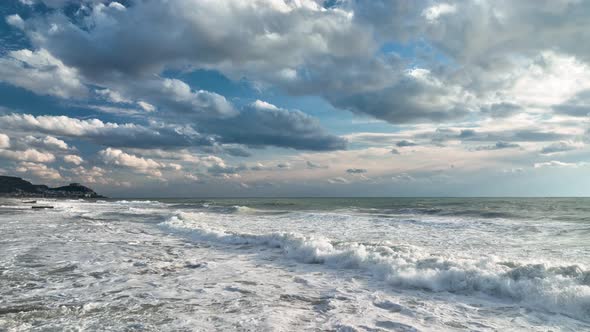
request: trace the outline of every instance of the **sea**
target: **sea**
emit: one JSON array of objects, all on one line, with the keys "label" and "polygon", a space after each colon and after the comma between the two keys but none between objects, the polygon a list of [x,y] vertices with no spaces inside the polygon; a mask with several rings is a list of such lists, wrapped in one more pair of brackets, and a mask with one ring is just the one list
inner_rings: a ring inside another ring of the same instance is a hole
[{"label": "sea", "polygon": [[[99,200],[60,200],[38,199],[36,203],[6,198],[0,200],[0,331],[444,331],[590,331],[590,199],[582,198],[307,198]],[[33,205],[54,207],[50,209],[31,209]]]}]

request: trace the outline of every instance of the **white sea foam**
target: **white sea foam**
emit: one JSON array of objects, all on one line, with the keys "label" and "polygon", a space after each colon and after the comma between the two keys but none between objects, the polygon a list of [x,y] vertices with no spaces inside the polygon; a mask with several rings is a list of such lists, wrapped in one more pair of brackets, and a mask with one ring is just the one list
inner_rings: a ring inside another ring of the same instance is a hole
[{"label": "white sea foam", "polygon": [[[368,213],[350,208],[322,209],[265,210],[263,205],[237,200],[233,202],[211,200],[210,208],[204,208],[201,201],[132,202],[50,200],[41,203],[56,207],[50,210],[28,210],[3,209],[0,214],[0,232],[6,236],[0,245],[0,280],[0,309],[0,330],[27,330],[39,322],[38,328],[65,330],[78,326],[84,329],[223,330],[375,330],[386,329],[431,331],[464,330],[588,330],[590,326],[589,304],[590,264],[584,224],[559,220],[480,218],[469,215],[450,216],[389,213]],[[6,206],[23,205],[19,199],[0,203]]]},{"label": "white sea foam", "polygon": [[232,206],[232,212],[240,214],[251,214],[256,212],[258,210],[245,206],[241,206],[235,205],[237,206]]},{"label": "white sea foam", "polygon": [[158,201],[148,200],[119,200],[117,201],[113,202],[117,204],[121,204],[130,205],[130,204],[137,205],[162,205],[164,204]]},{"label": "white sea foam", "polygon": [[209,226],[203,219],[203,215],[180,212],[160,225],[173,232],[181,233],[195,241],[206,241],[214,243],[230,245],[255,245],[281,249],[286,257],[305,263],[323,264],[332,268],[361,269],[369,272],[375,277],[388,282],[397,287],[419,289],[435,292],[448,292],[475,295],[479,294],[516,301],[532,308],[537,308],[574,317],[583,320],[590,320],[590,273],[579,266],[549,266],[545,264],[527,264],[516,262],[502,262],[491,257],[479,259],[466,259],[449,256],[433,255],[418,250],[408,251],[401,251],[389,246],[371,246],[352,242],[336,244],[329,239],[320,235],[307,236],[295,233],[278,232],[257,234],[251,233],[234,232]]}]

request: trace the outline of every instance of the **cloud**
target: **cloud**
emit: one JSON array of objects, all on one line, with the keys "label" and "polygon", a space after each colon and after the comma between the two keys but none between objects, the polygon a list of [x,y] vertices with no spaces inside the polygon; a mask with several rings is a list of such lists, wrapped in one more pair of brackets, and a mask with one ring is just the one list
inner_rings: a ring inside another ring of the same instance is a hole
[{"label": "cloud", "polygon": [[[194,89],[180,79],[160,77],[158,73],[170,62],[198,61],[206,48],[181,50],[182,45],[175,45],[174,51],[186,52],[177,58],[171,54],[161,54],[160,41],[153,45],[153,52],[143,52],[121,67],[129,53],[107,54],[98,55],[105,50],[96,48],[102,38],[108,38],[105,43],[122,41],[117,39],[125,34],[112,35],[112,29],[119,30],[125,22],[122,18],[127,15],[147,15],[178,14],[167,12],[172,7],[178,6],[189,11],[196,5],[217,6],[212,4],[174,2],[159,12],[152,12],[158,4],[137,3],[128,10],[121,11],[102,4],[95,4],[86,18],[92,29],[80,29],[66,17],[58,14],[46,17],[47,21],[32,18],[29,33],[30,40],[40,46],[39,51],[22,50],[12,52],[12,57],[0,58],[0,74],[4,68],[7,77],[20,77],[19,81],[12,80],[8,82],[40,94],[49,94],[64,98],[78,98],[87,95],[86,85],[100,86],[95,91],[96,98],[118,104],[134,105],[168,123],[190,126],[216,138],[222,143],[237,143],[261,146],[273,145],[280,147],[311,150],[331,150],[344,148],[346,143],[343,139],[326,133],[314,118],[297,110],[290,111],[259,101],[239,111],[224,96],[209,91]],[[108,113],[138,115],[137,110],[106,105],[96,105],[91,107]],[[143,67],[140,62],[147,59],[152,55],[162,58]],[[117,52],[134,41],[128,40],[108,52]],[[235,1],[235,6],[241,10],[254,10],[258,16],[258,11]],[[169,28],[178,22],[178,16],[161,18],[171,20]],[[188,26],[200,28],[199,24],[186,17]],[[104,144],[111,146],[128,146],[113,141]],[[91,45],[86,44],[86,37],[94,39]],[[128,52],[136,53],[139,49],[133,46]],[[63,77],[62,82],[55,82],[55,76]],[[80,47],[89,47],[85,51],[79,53]],[[52,33],[46,35],[45,28],[51,29]],[[241,48],[236,56],[244,54]],[[167,38],[168,33],[159,37]],[[155,40],[151,37],[143,41]],[[192,145],[186,141],[185,146]],[[141,30],[134,26],[135,31]],[[54,52],[59,58],[53,57]],[[196,40],[191,37],[186,40]],[[132,39],[136,37],[124,36]]]},{"label": "cloud", "polygon": [[87,168],[79,166],[66,170],[72,174],[76,182],[92,184],[96,183],[100,184],[119,185],[121,184],[121,182],[108,178],[107,175],[108,171],[100,167],[94,166]]},{"label": "cloud", "polygon": [[[337,91],[330,91],[324,92],[321,87],[317,91],[335,106],[356,113],[369,115],[394,124],[422,122],[444,122],[462,118],[475,111],[477,106],[472,103],[472,97],[470,92],[426,68],[417,68],[410,70],[403,70],[399,68],[386,67],[381,69],[382,73],[373,75],[386,75],[385,81],[372,88],[353,87],[349,88],[342,88],[342,84],[331,83],[339,87]],[[328,79],[340,68],[330,68],[330,73],[325,74],[323,79]],[[370,68],[355,68],[355,71],[362,72]],[[358,84],[363,84],[363,80],[351,78]]]},{"label": "cloud", "polygon": [[493,118],[506,118],[522,112],[524,109],[519,105],[513,103],[505,102],[501,102],[485,106],[481,109],[482,113],[488,115]]},{"label": "cloud", "polygon": [[[5,159],[21,161],[29,148],[64,159],[60,173],[69,174],[65,153],[79,155],[88,167],[97,159],[87,151],[120,151],[101,168],[155,174],[183,180],[188,173],[219,184],[222,177],[239,177],[254,190],[269,177],[296,182],[303,178],[357,180],[356,166],[370,165],[371,179],[410,181],[401,174],[424,179],[423,173],[455,166],[452,173],[522,168],[526,165],[565,167],[575,162],[546,162],[544,156],[579,149],[567,155],[583,155],[590,98],[590,48],[581,38],[589,29],[590,5],[583,1],[476,1],[446,0],[386,1],[252,0],[199,1],[195,0],[117,2],[94,0],[21,0],[37,7],[12,6],[18,14],[4,17],[9,26],[0,55],[1,81],[48,97],[47,109],[10,98],[7,105],[33,114],[0,114],[0,131],[11,138],[0,142]],[[216,156],[250,158],[253,153],[262,154],[260,159],[240,159],[246,166],[231,164]],[[334,110],[353,112],[345,117],[326,113]],[[309,172],[305,168],[319,168],[329,164],[331,169]],[[458,182],[471,181],[470,174],[462,174]],[[218,76],[224,80],[207,80],[208,75]],[[54,137],[53,143],[43,141],[44,136]],[[282,100],[276,106],[264,100]],[[26,134],[35,137],[27,143]],[[286,151],[277,148],[315,152]],[[41,115],[59,113],[70,116]]]},{"label": "cloud", "polygon": [[69,163],[76,165],[80,165],[84,160],[80,156],[74,155],[64,155],[63,158],[64,162]]},{"label": "cloud", "polygon": [[476,151],[483,151],[498,150],[514,148],[519,148],[520,146],[519,144],[507,142],[500,141],[490,146],[480,146],[475,148]]},{"label": "cloud", "polygon": [[[212,2],[181,0],[170,3],[139,2],[122,11],[99,3],[87,11],[80,25],[75,24],[66,16],[57,14],[41,19],[32,20],[27,34],[35,45],[54,54],[69,66],[77,69],[90,82],[100,85],[115,86],[138,98],[142,98],[155,105],[175,109],[215,109],[218,114],[230,114],[232,108],[220,106],[218,97],[205,91],[193,91],[184,83],[175,79],[144,79],[171,67],[214,68],[233,78],[248,77],[253,80],[285,87],[286,91],[296,94],[318,94],[339,108],[366,114],[391,122],[440,121],[462,117],[471,110],[467,102],[468,92],[428,68],[406,69],[402,60],[397,57],[378,54],[379,44],[374,35],[374,28],[357,20],[352,10],[363,11],[362,7],[323,8],[313,1],[313,7],[290,1],[260,0],[250,4],[235,0]],[[440,15],[448,12],[448,8],[441,6],[436,12]]]},{"label": "cloud", "polygon": [[44,179],[53,181],[62,179],[61,174],[56,170],[47,166],[48,165],[31,162],[21,162],[15,170],[20,173],[23,173],[31,175],[43,180]]},{"label": "cloud", "polygon": [[224,118],[236,115],[238,111],[224,96],[210,91],[192,89],[186,82],[173,78],[163,78],[156,75],[139,79],[132,77],[122,77],[118,76],[98,81],[85,78],[93,84],[105,87],[94,91],[99,99],[118,104],[125,104],[127,108],[132,107],[138,108],[141,112],[169,120],[179,120],[185,123],[199,121],[209,118]]},{"label": "cloud", "polygon": [[39,146],[50,149],[62,150],[66,150],[70,149],[67,143],[55,137],[51,136],[46,136],[43,138],[39,138],[32,136],[27,136],[24,140],[27,144]]},{"label": "cloud", "polygon": [[255,165],[250,167],[250,170],[255,171],[261,171],[269,169],[270,168],[261,163],[256,163]]},{"label": "cloud", "polygon": [[8,159],[12,160],[33,162],[40,163],[49,163],[55,161],[55,156],[48,152],[42,152],[38,150],[34,149],[29,149],[16,151],[0,149],[0,158]]},{"label": "cloud", "polygon": [[211,156],[206,157],[202,157],[190,150],[184,149],[171,150],[153,149],[148,149],[136,148],[134,149],[127,149],[128,152],[137,154],[146,157],[161,159],[172,160],[180,161],[184,163],[198,164],[210,158]]},{"label": "cloud", "polygon": [[177,79],[163,78],[165,79],[156,79],[146,80],[130,85],[126,82],[119,88],[127,91],[125,92],[137,99],[141,99],[146,100],[139,102],[139,106],[150,111],[155,111],[155,105],[163,109],[165,115],[171,112],[183,117],[184,120],[189,119],[199,119],[211,117],[222,118],[233,116],[237,114],[237,111],[232,104],[219,94],[203,90],[194,90],[186,83]]},{"label": "cloud", "polygon": [[367,169],[353,168],[351,168],[346,170],[346,172],[349,174],[362,174],[367,173]]},{"label": "cloud", "polygon": [[[588,86],[588,70],[584,62],[589,60],[590,49],[575,37],[590,27],[581,17],[590,10],[585,2],[559,1],[480,2],[452,1],[433,3],[429,1],[380,1],[375,3],[351,1],[305,1],[259,0],[253,2],[180,0],[168,3],[154,1],[138,2],[128,7],[113,2],[108,5],[95,1],[84,6],[75,20],[59,12],[26,20],[25,30],[33,46],[50,53],[69,67],[74,68],[92,84],[123,87],[131,94],[157,108],[186,109],[207,109],[206,113],[222,115],[232,113],[231,108],[219,105],[220,98],[205,91],[192,89],[183,82],[170,78],[155,78],[167,69],[214,69],[235,80],[245,78],[265,86],[277,86],[292,94],[310,94],[320,96],[339,108],[372,116],[392,123],[443,122],[459,119],[482,112],[494,117],[513,115],[524,110],[523,106],[556,106]],[[400,43],[411,55],[384,50]]]},{"label": "cloud", "polygon": [[246,166],[238,166],[236,167],[232,166],[228,166],[224,164],[215,164],[207,169],[208,173],[214,176],[235,175],[244,170],[246,170]]},{"label": "cloud", "polygon": [[571,134],[562,133],[555,130],[545,130],[545,128],[534,128],[532,123],[526,123],[526,128],[511,128],[507,125],[508,128],[496,127],[492,129],[484,128],[473,129],[449,128],[438,128],[433,131],[425,131],[419,133],[414,137],[424,139],[429,139],[433,142],[438,143],[442,143],[447,141],[458,140],[464,142],[534,142],[553,141],[563,139],[571,138]]},{"label": "cloud", "polygon": [[[31,6],[41,3],[51,8],[61,8],[67,5],[74,3],[80,3],[85,5],[102,3],[110,2],[112,0],[18,0],[23,4]],[[116,7],[117,6],[123,6],[117,2],[111,2],[110,6]]]},{"label": "cloud", "polygon": [[309,169],[324,169],[328,168],[328,166],[319,164],[308,160],[307,162],[306,160],[306,167]]},{"label": "cloud", "polygon": [[435,21],[440,17],[444,15],[448,15],[456,12],[457,9],[454,5],[446,3],[439,3],[427,8],[422,12],[422,15],[429,21]]},{"label": "cloud", "polygon": [[10,138],[8,135],[2,134],[0,132],[0,149],[5,149],[10,147]]},{"label": "cloud", "polygon": [[[193,125],[201,132],[196,131],[191,125],[183,124],[168,124],[161,122],[152,122],[147,126],[131,123],[122,124],[105,122],[98,119],[81,120],[64,116],[35,116],[27,114],[13,114],[0,116],[0,128],[11,130],[26,130],[59,136],[78,137],[89,140],[101,145],[115,147],[164,147],[211,146],[217,141],[221,143],[242,144],[253,146],[269,146],[319,151],[342,149],[346,148],[346,140],[328,133],[321,127],[318,120],[300,111],[295,110],[291,111],[279,108],[275,106],[271,107],[254,103],[229,118],[221,117],[203,118]],[[234,148],[230,152],[246,154],[248,152]]]},{"label": "cloud", "polygon": [[335,177],[327,180],[329,183],[334,184],[348,184],[349,182],[348,180],[342,177]]},{"label": "cloud", "polygon": [[522,168],[509,168],[511,169],[506,169],[502,170],[502,173],[513,174],[519,174],[524,172],[524,169]]},{"label": "cloud", "polygon": [[588,90],[581,91],[571,98],[565,102],[561,104],[553,105],[552,110],[558,114],[562,114],[577,117],[588,117],[590,114],[590,87],[588,87]]},{"label": "cloud", "polygon": [[35,116],[28,114],[14,114],[0,116],[0,128],[18,132],[44,133],[57,136],[82,138],[103,146],[124,147],[178,147],[208,145],[212,143],[192,130],[184,130],[185,128],[178,126],[168,126],[160,124],[155,124],[149,127],[131,123],[117,124],[119,123],[104,122],[98,119],[90,119],[82,120],[65,116]]},{"label": "cloud", "polygon": [[25,24],[23,20],[18,14],[13,14],[15,15],[7,15],[5,19],[8,24],[22,30],[24,29]]},{"label": "cloud", "polygon": [[252,155],[247,149],[242,146],[238,145],[230,145],[228,146],[223,146],[223,151],[228,154],[232,156],[241,157],[249,157]]},{"label": "cloud", "polygon": [[407,140],[403,140],[398,142],[395,144],[399,147],[404,147],[417,146],[418,144],[412,141]]},{"label": "cloud", "polygon": [[499,54],[510,53],[527,53],[532,51],[553,48],[584,57],[589,54],[587,45],[581,45],[577,40],[578,32],[588,29],[589,23],[582,18],[590,11],[590,7],[585,1],[499,1],[489,4],[481,2],[461,1],[454,1],[456,7],[456,14],[439,17],[437,25],[428,28],[429,38],[441,46],[453,57],[466,60],[477,59],[481,62],[497,59]]},{"label": "cloud", "polygon": [[[220,2],[180,0],[168,3],[152,2],[138,2],[124,10],[101,4],[92,6],[83,20],[85,28],[72,24],[65,15],[56,14],[45,20],[36,20],[33,31],[40,36],[34,39],[38,46],[47,48],[71,65],[81,69],[87,77],[101,77],[122,74],[136,76],[157,73],[168,63],[224,67],[229,66],[266,72],[269,76],[290,77],[289,70],[302,64],[307,58],[325,54],[348,56],[367,53],[367,49],[373,48],[370,30],[355,25],[346,12],[339,10],[324,10],[314,2],[301,2],[262,0],[251,2],[232,0]],[[227,68],[227,72],[233,72],[234,68]],[[262,22],[274,22],[269,25]]]},{"label": "cloud", "polygon": [[559,141],[561,142],[556,142],[542,148],[540,151],[541,154],[552,154],[556,153],[565,152],[577,149],[580,145],[572,142],[566,141]]},{"label": "cloud", "polygon": [[188,173],[184,175],[185,178],[191,181],[195,181],[195,182],[200,180],[199,177],[193,174]]},{"label": "cloud", "polygon": [[395,182],[407,182],[416,181],[416,179],[412,176],[406,173],[403,173],[392,176],[392,180]]},{"label": "cloud", "polygon": [[156,108],[155,106],[149,103],[142,101],[138,101],[137,103],[144,111],[149,112],[155,112]]},{"label": "cloud", "polygon": [[101,89],[95,90],[95,93],[99,96],[107,100],[108,101],[115,103],[129,103],[133,102],[130,99],[126,98],[119,93],[118,91],[114,91],[107,88],[103,88],[105,89]]},{"label": "cloud", "polygon": [[80,98],[86,96],[88,92],[87,89],[81,81],[76,69],[64,65],[62,61],[52,56],[49,52],[44,49],[33,51],[25,49],[17,51],[10,51],[8,57],[0,58],[0,80],[16,86],[21,87],[41,95],[50,95],[65,98]]},{"label": "cloud", "polygon": [[99,151],[99,155],[105,164],[107,164],[129,168],[138,172],[141,173],[156,177],[161,177],[162,175],[161,170],[166,167],[165,165],[157,162],[152,159],[139,157],[126,153],[118,149],[108,148],[103,150]]},{"label": "cloud", "polygon": [[277,167],[280,169],[289,169],[291,168],[291,164],[287,162],[285,162],[277,164]]},{"label": "cloud", "polygon": [[201,159],[201,164],[207,168],[207,172],[213,176],[220,177],[238,177],[240,172],[248,169],[248,167],[244,165],[234,166],[230,166],[226,164],[224,160],[218,157],[212,156],[208,156]]},{"label": "cloud", "polygon": [[558,113],[572,116],[581,117],[588,117],[590,114],[590,104],[579,104],[567,103],[565,104],[557,105],[552,108]]},{"label": "cloud", "polygon": [[545,168],[549,167],[560,168],[576,168],[578,167],[587,165],[589,163],[583,162],[571,163],[552,160],[552,161],[536,163],[534,164],[534,168]]},{"label": "cloud", "polygon": [[265,146],[270,145],[278,147],[320,151],[343,149],[346,147],[346,141],[342,138],[326,133],[320,125],[318,120],[298,110],[286,110],[264,102],[258,101],[247,106],[236,115],[230,118],[205,120],[198,128],[204,132],[219,135],[219,140],[224,143],[235,143],[256,146]]}]

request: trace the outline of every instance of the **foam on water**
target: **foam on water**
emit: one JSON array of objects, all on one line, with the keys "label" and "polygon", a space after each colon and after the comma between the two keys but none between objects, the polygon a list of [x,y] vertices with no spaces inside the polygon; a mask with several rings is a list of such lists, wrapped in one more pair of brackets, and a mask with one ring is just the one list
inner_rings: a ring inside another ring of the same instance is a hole
[{"label": "foam on water", "polygon": [[251,208],[246,206],[233,206],[231,209],[231,211],[239,214],[251,214],[256,212],[256,209]]},{"label": "foam on water", "polygon": [[[39,200],[40,204],[55,206],[50,210],[33,210],[20,200],[0,201],[0,317],[0,330],[240,330],[442,331],[453,330],[570,330],[590,330],[590,248],[587,243],[586,205],[569,201],[550,201],[558,216],[525,218],[513,202],[438,200],[431,204],[423,201],[371,200],[209,200],[117,201]],[[535,204],[546,214],[545,202],[525,202],[533,212]]]},{"label": "foam on water", "polygon": [[434,292],[450,292],[466,294],[481,293],[491,296],[509,299],[525,303],[531,307],[571,316],[583,320],[590,320],[590,272],[577,265],[559,266],[549,266],[545,264],[525,264],[517,262],[505,262],[487,258],[469,260],[433,255],[415,250],[410,252],[397,250],[388,246],[369,246],[353,242],[336,244],[324,236],[306,236],[294,233],[265,233],[259,234],[239,233],[210,227],[194,214],[179,213],[160,225],[169,230],[182,233],[197,242],[204,241],[235,245],[255,245],[282,249],[286,256],[303,263],[322,264],[335,268],[370,270],[373,276],[387,281],[395,286],[423,289]]}]

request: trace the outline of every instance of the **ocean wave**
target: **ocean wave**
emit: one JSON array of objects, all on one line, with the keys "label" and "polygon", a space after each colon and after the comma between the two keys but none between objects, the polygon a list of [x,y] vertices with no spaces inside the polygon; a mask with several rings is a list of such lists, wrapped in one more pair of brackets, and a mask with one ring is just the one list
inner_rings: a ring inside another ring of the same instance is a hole
[{"label": "ocean wave", "polygon": [[132,204],[136,204],[155,205],[161,205],[165,204],[159,201],[149,200],[118,200],[113,203],[118,204],[125,204],[123,205]]},{"label": "ocean wave", "polygon": [[526,217],[513,213],[501,211],[473,210],[467,209],[463,210],[455,209],[431,208],[410,208],[388,209],[358,209],[359,212],[363,213],[381,215],[385,216],[392,215],[424,215],[433,216],[456,217],[469,217],[487,219],[521,219]]},{"label": "ocean wave", "polygon": [[229,210],[234,213],[241,214],[252,214],[257,212],[257,210],[249,207],[247,206],[241,206],[237,205],[230,207]]},{"label": "ocean wave", "polygon": [[198,209],[209,208],[211,203],[208,201],[203,200],[199,201],[189,202],[178,203],[174,203],[169,205],[169,208],[174,209],[183,209],[187,210],[194,209]]},{"label": "ocean wave", "polygon": [[246,206],[242,206],[236,205],[225,209],[230,213],[235,214],[246,214],[269,215],[278,215],[291,213],[289,211],[275,210],[263,210]]},{"label": "ocean wave", "polygon": [[306,236],[294,233],[281,233],[253,234],[233,232],[212,227],[201,221],[198,215],[180,212],[159,225],[172,232],[178,233],[195,241],[204,241],[229,245],[254,245],[281,249],[285,256],[303,263],[320,264],[335,268],[358,269],[370,272],[373,276],[397,287],[417,289],[433,292],[448,292],[460,294],[472,294],[479,293],[498,298],[509,299],[531,308],[536,308],[565,315],[586,321],[590,320],[590,272],[577,265],[565,266],[549,266],[545,264],[525,264],[517,262],[504,262],[489,258],[483,258],[478,260],[453,257],[434,256],[419,250],[401,251],[392,246],[373,245],[354,243],[336,243],[325,237],[319,236]]}]

